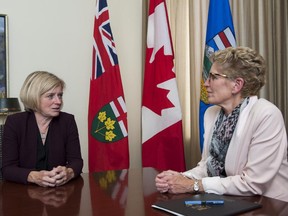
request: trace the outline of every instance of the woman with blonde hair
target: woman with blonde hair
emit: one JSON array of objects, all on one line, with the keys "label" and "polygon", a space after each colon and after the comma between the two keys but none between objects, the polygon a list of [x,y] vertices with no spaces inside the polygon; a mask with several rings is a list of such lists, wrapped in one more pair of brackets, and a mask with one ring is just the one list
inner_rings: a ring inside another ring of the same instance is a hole
[{"label": "woman with blonde hair", "polygon": [[29,74],[22,86],[20,94],[20,99],[24,105],[25,111],[8,116],[4,127],[3,140],[3,165],[2,170],[4,179],[7,180],[25,184],[32,183],[45,187],[52,187],[62,185],[81,174],[83,166],[83,160],[81,154],[80,144],[77,126],[73,115],[61,111],[63,104],[63,91],[65,87],[65,82],[52,73],[41,71],[37,71]]}]

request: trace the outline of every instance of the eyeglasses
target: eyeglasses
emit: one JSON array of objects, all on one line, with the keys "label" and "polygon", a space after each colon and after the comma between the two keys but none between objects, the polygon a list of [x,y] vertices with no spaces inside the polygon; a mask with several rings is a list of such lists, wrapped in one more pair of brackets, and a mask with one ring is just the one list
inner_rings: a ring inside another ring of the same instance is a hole
[{"label": "eyeglasses", "polygon": [[216,73],[212,72],[209,72],[208,81],[210,82],[212,80],[218,79],[218,77],[227,78],[229,77],[225,74]]}]

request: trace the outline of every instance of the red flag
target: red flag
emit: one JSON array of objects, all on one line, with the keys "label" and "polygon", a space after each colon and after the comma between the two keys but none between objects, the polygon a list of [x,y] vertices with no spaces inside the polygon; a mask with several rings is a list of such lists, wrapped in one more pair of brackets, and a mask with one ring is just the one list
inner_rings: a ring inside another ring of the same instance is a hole
[{"label": "red flag", "polygon": [[106,0],[98,0],[96,4],[96,11],[94,23],[93,46],[93,57],[92,74],[90,82],[90,92],[88,116],[88,120],[89,162],[89,172],[98,171],[124,169],[129,168],[129,158],[127,120],[127,113],[122,84],[116,49],[110,25],[108,7]]},{"label": "red flag", "polygon": [[147,44],[144,83],[143,91],[142,112],[142,157],[143,167],[153,167],[162,170],[171,169],[179,171],[185,171],[184,147],[183,144],[182,117],[174,69],[174,56],[172,44],[165,0],[150,0],[148,23]]}]

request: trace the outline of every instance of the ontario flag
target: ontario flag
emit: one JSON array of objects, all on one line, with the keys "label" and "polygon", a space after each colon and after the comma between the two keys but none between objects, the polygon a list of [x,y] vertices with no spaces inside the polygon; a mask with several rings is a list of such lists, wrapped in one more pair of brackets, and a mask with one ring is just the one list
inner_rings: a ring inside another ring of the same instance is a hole
[{"label": "ontario flag", "polygon": [[204,116],[205,112],[210,105],[208,101],[207,96],[207,91],[204,84],[209,75],[210,69],[212,65],[210,58],[212,54],[218,50],[222,50],[226,48],[231,46],[236,47],[236,42],[234,29],[232,16],[230,8],[229,0],[210,0],[209,5],[207,25],[206,38],[204,57],[201,85],[200,107],[199,118],[200,147],[202,153],[203,148],[204,122]]},{"label": "ontario flag", "polygon": [[150,0],[148,23],[146,56],[142,106],[142,161],[143,167],[153,167],[160,170],[172,169],[178,171],[185,171],[185,164],[182,125],[182,116],[178,93],[174,68],[174,54],[171,39],[170,28],[167,15],[166,2],[163,0]]},{"label": "ontario flag", "polygon": [[122,85],[122,84],[115,44],[110,25],[108,7],[106,0],[98,0],[96,3],[96,10],[94,22],[93,44],[92,65],[92,73],[90,81],[90,91],[88,117],[88,138],[89,146],[88,150],[89,166],[89,172],[99,171],[123,169],[129,168],[129,151],[128,140],[127,117],[127,112]]}]

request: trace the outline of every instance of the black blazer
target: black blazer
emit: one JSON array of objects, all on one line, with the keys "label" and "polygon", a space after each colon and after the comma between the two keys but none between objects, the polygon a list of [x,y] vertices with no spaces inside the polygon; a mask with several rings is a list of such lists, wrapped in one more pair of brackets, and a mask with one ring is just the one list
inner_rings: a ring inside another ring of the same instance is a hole
[{"label": "black blazer", "polygon": [[[3,141],[3,147],[2,151],[3,155],[3,164],[2,171],[4,179],[20,183],[28,183],[27,178],[30,172],[35,170],[37,155],[37,140],[39,135],[39,131],[34,113],[25,111],[25,112],[18,113],[8,116],[4,126]],[[59,116],[53,118],[50,123],[48,136],[49,142],[49,147],[48,162],[51,167],[64,166],[72,168],[76,177],[81,174],[83,166],[83,160],[81,154],[80,144],[78,130],[74,116],[68,113],[60,112]]]}]

